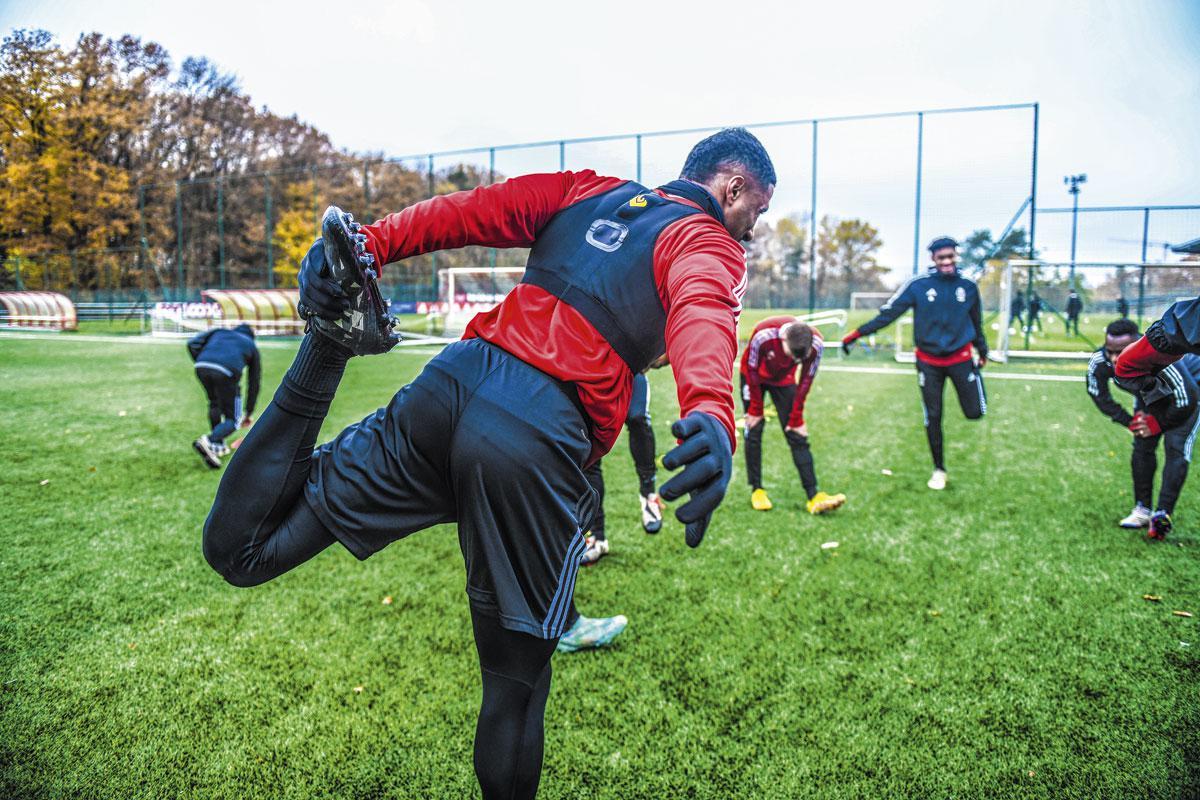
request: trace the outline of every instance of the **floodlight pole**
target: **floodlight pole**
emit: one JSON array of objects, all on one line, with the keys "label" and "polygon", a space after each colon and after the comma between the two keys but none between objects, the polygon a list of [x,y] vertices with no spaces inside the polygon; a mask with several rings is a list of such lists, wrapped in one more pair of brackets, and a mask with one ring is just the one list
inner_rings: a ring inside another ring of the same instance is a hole
[{"label": "floodlight pole", "polygon": [[1086,182],[1087,178],[1086,174],[1064,176],[1064,184],[1068,185],[1068,190],[1073,199],[1072,216],[1071,248],[1070,257],[1070,286],[1072,291],[1076,290],[1075,264],[1076,260],[1077,225],[1080,185]]},{"label": "floodlight pole", "polygon": [[[427,154],[427,181],[429,198],[434,198],[435,191],[434,154]],[[438,286],[437,255],[436,251],[430,254],[431,264],[431,291],[433,300],[436,302],[438,293]]]},{"label": "floodlight pole", "polygon": [[809,291],[809,315],[815,312],[817,282],[816,275],[817,264],[816,260],[817,240],[817,177],[818,155],[818,124],[815,119],[812,123],[812,149],[810,219],[810,268]]},{"label": "floodlight pole", "polygon": [[913,260],[912,274],[917,275],[920,265],[920,228],[923,154],[923,128],[924,112],[918,112],[917,160],[914,225]]}]

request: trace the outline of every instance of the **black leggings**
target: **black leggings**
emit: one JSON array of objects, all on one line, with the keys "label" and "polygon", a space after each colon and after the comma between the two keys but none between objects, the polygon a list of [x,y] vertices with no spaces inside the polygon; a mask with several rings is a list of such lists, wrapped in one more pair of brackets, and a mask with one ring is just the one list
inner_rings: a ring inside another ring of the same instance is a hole
[{"label": "black leggings", "polygon": [[[787,430],[788,418],[795,400],[797,385],[793,383],[779,385],[764,384],[763,389],[771,397],[803,487],[809,500],[819,492],[811,449],[807,438],[797,432]],[[755,426],[745,430],[745,449],[748,481],[752,489],[762,488],[762,436],[766,426],[765,419]],[[749,409],[749,388],[743,376],[741,383],[744,411]]]},{"label": "black leggings", "polygon": [[[336,541],[301,495],[312,461],[313,446],[345,366],[345,356],[311,334],[305,338],[291,370],[225,470],[204,529],[203,552],[210,565],[230,583],[243,588],[261,584],[305,562]],[[474,765],[485,800],[532,798],[537,790],[542,760],[544,711],[550,684],[550,660],[558,639],[544,639],[504,629],[495,618],[472,609],[472,623],[483,679],[483,696],[476,732]]]},{"label": "black leggings", "polygon": [[471,617],[481,671],[483,692],[474,745],[474,766],[484,800],[530,798],[536,796],[542,764],[544,735],[544,713],[551,682],[551,658],[558,640],[548,640],[502,628],[497,619],[472,608]]},{"label": "black leggings", "polygon": [[943,449],[942,422],[944,382],[949,377],[955,389],[964,416],[971,420],[980,419],[986,412],[986,394],[981,376],[971,360],[946,367],[934,366],[918,360],[917,365],[919,383],[924,411],[927,436],[935,469],[945,470]]}]

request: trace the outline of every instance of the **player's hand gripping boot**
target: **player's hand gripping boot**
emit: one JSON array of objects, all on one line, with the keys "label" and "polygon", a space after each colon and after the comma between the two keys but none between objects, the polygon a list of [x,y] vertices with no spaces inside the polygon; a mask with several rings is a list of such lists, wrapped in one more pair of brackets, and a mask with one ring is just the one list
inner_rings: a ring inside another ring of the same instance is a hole
[{"label": "player's hand gripping boot", "polygon": [[301,296],[299,314],[307,320],[309,329],[338,343],[355,355],[385,354],[399,343],[399,337],[394,331],[395,320],[388,314],[379,290],[373,256],[365,248],[366,236],[358,231],[361,226],[335,205],[325,211],[322,221],[322,236],[310,249],[302,263],[300,272]]}]

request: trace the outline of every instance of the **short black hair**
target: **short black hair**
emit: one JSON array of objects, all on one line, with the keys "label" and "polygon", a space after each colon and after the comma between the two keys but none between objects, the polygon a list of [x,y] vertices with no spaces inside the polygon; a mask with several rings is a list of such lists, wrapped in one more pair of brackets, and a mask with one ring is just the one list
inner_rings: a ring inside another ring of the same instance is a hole
[{"label": "short black hair", "polygon": [[933,253],[935,251],[949,247],[954,248],[958,248],[958,243],[954,238],[947,236],[941,236],[931,241],[928,247],[929,252]]},{"label": "short black hair", "polygon": [[692,148],[681,171],[680,178],[700,183],[706,183],[725,167],[736,165],[746,170],[762,187],[773,186],[777,183],[776,173],[770,157],[761,142],[745,128],[736,127],[724,129],[703,139]]},{"label": "short black hair", "polygon": [[1140,333],[1138,326],[1133,320],[1126,318],[1120,318],[1108,324],[1106,328],[1106,335],[1114,337],[1125,336],[1138,336]]}]

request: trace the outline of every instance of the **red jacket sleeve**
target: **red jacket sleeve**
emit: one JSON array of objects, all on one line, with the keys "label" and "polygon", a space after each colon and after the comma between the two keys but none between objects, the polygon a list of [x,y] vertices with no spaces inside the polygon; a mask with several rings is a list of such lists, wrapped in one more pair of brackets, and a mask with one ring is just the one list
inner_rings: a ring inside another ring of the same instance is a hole
[{"label": "red jacket sleeve", "polygon": [[746,413],[752,416],[763,416],[763,393],[759,369],[762,340],[757,335],[764,325],[761,321],[753,331],[744,354],[742,373],[746,381],[749,393],[749,401]]},{"label": "red jacket sleeve", "polygon": [[380,265],[425,253],[474,245],[503,248],[531,246],[539,232],[558,211],[588,197],[613,188],[625,182],[621,179],[597,176],[591,169],[576,173],[568,172],[519,176],[500,183],[436,197],[415,204],[362,227],[368,238],[367,247]]},{"label": "red jacket sleeve", "polygon": [[1114,364],[1114,370],[1116,377],[1124,379],[1140,377],[1156,373],[1166,366],[1181,358],[1181,354],[1168,354],[1160,352],[1153,346],[1147,336],[1143,336],[1123,351]]},{"label": "red jacket sleeve", "polygon": [[736,450],[732,377],[737,348],[736,327],[746,283],[745,252],[720,224],[707,215],[693,215],[670,225],[659,237],[655,250],[655,276],[667,313],[665,338],[668,356],[676,378],[681,418],[694,411],[703,411],[716,417],[728,431],[732,448]]},{"label": "red jacket sleeve", "polygon": [[809,359],[802,362],[800,379],[794,402],[788,418],[788,427],[799,427],[804,424],[804,409],[807,397],[818,369],[823,350],[823,342],[819,336],[814,336],[812,353]]}]

